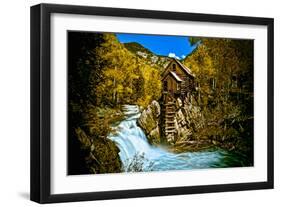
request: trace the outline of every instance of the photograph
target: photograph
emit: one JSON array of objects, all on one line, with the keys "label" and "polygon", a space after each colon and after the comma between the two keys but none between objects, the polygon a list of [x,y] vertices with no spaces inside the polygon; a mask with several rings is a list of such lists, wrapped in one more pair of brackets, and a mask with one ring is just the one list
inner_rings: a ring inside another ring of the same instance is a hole
[{"label": "photograph", "polygon": [[122,173],[130,173],[208,169],[217,168],[254,167],[254,39],[233,39],[203,36],[202,37],[149,34],[118,33],[87,31],[76,31],[68,30],[67,36],[67,175]]}]

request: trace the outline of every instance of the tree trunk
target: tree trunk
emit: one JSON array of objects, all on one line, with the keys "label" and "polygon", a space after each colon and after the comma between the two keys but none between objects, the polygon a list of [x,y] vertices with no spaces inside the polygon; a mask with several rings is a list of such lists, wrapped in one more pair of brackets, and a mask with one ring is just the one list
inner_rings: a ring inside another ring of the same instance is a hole
[{"label": "tree trunk", "polygon": [[[114,76],[113,83],[113,88],[114,86],[113,91],[113,95],[112,99],[114,100],[112,100],[115,106],[116,102],[117,93],[116,84],[116,80]],[[116,66],[115,65],[115,70],[117,70]]]}]

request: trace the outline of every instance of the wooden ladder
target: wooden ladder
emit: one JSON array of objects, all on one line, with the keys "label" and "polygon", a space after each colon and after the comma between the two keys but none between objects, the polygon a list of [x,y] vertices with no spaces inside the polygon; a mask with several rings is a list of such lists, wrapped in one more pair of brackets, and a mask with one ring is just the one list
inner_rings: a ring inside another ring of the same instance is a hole
[{"label": "wooden ladder", "polygon": [[175,124],[174,120],[176,111],[175,110],[175,103],[171,101],[170,101],[164,104],[164,114],[165,112],[164,121],[164,129],[165,135],[168,140],[166,141],[169,141],[174,140],[175,132]]}]

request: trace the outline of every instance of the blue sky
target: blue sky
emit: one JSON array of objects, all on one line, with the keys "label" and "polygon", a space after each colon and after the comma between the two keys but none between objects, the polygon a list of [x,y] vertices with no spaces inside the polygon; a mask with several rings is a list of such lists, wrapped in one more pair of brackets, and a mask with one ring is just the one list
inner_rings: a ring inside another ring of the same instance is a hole
[{"label": "blue sky", "polygon": [[173,57],[178,57],[176,58],[181,59],[183,58],[192,52],[196,47],[195,45],[193,46],[192,47],[187,36],[174,36],[154,35],[132,34],[116,34],[116,35],[118,39],[121,43],[136,42],[140,44],[154,53],[158,55],[168,56]]}]

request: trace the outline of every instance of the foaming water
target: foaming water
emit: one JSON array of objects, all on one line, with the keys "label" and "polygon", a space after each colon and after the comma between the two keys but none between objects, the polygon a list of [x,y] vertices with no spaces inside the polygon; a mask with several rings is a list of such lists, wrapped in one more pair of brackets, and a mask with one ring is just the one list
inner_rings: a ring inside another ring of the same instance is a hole
[{"label": "foaming water", "polygon": [[[198,169],[220,167],[229,167],[229,159],[231,157],[226,151],[220,150],[205,151],[195,152],[177,153],[173,153],[159,147],[153,146],[149,144],[147,139],[144,133],[140,127],[138,127],[136,122],[140,115],[139,107],[135,105],[123,105],[123,111],[125,115],[125,119],[119,123],[116,127],[116,132],[110,135],[108,138],[115,142],[120,150],[119,155],[123,165],[133,159],[135,155],[139,154],[143,154],[145,158],[146,165],[143,166],[143,171],[146,171],[147,166],[152,163],[149,169],[154,171],[177,170]],[[228,162],[225,162],[226,159]]]}]

